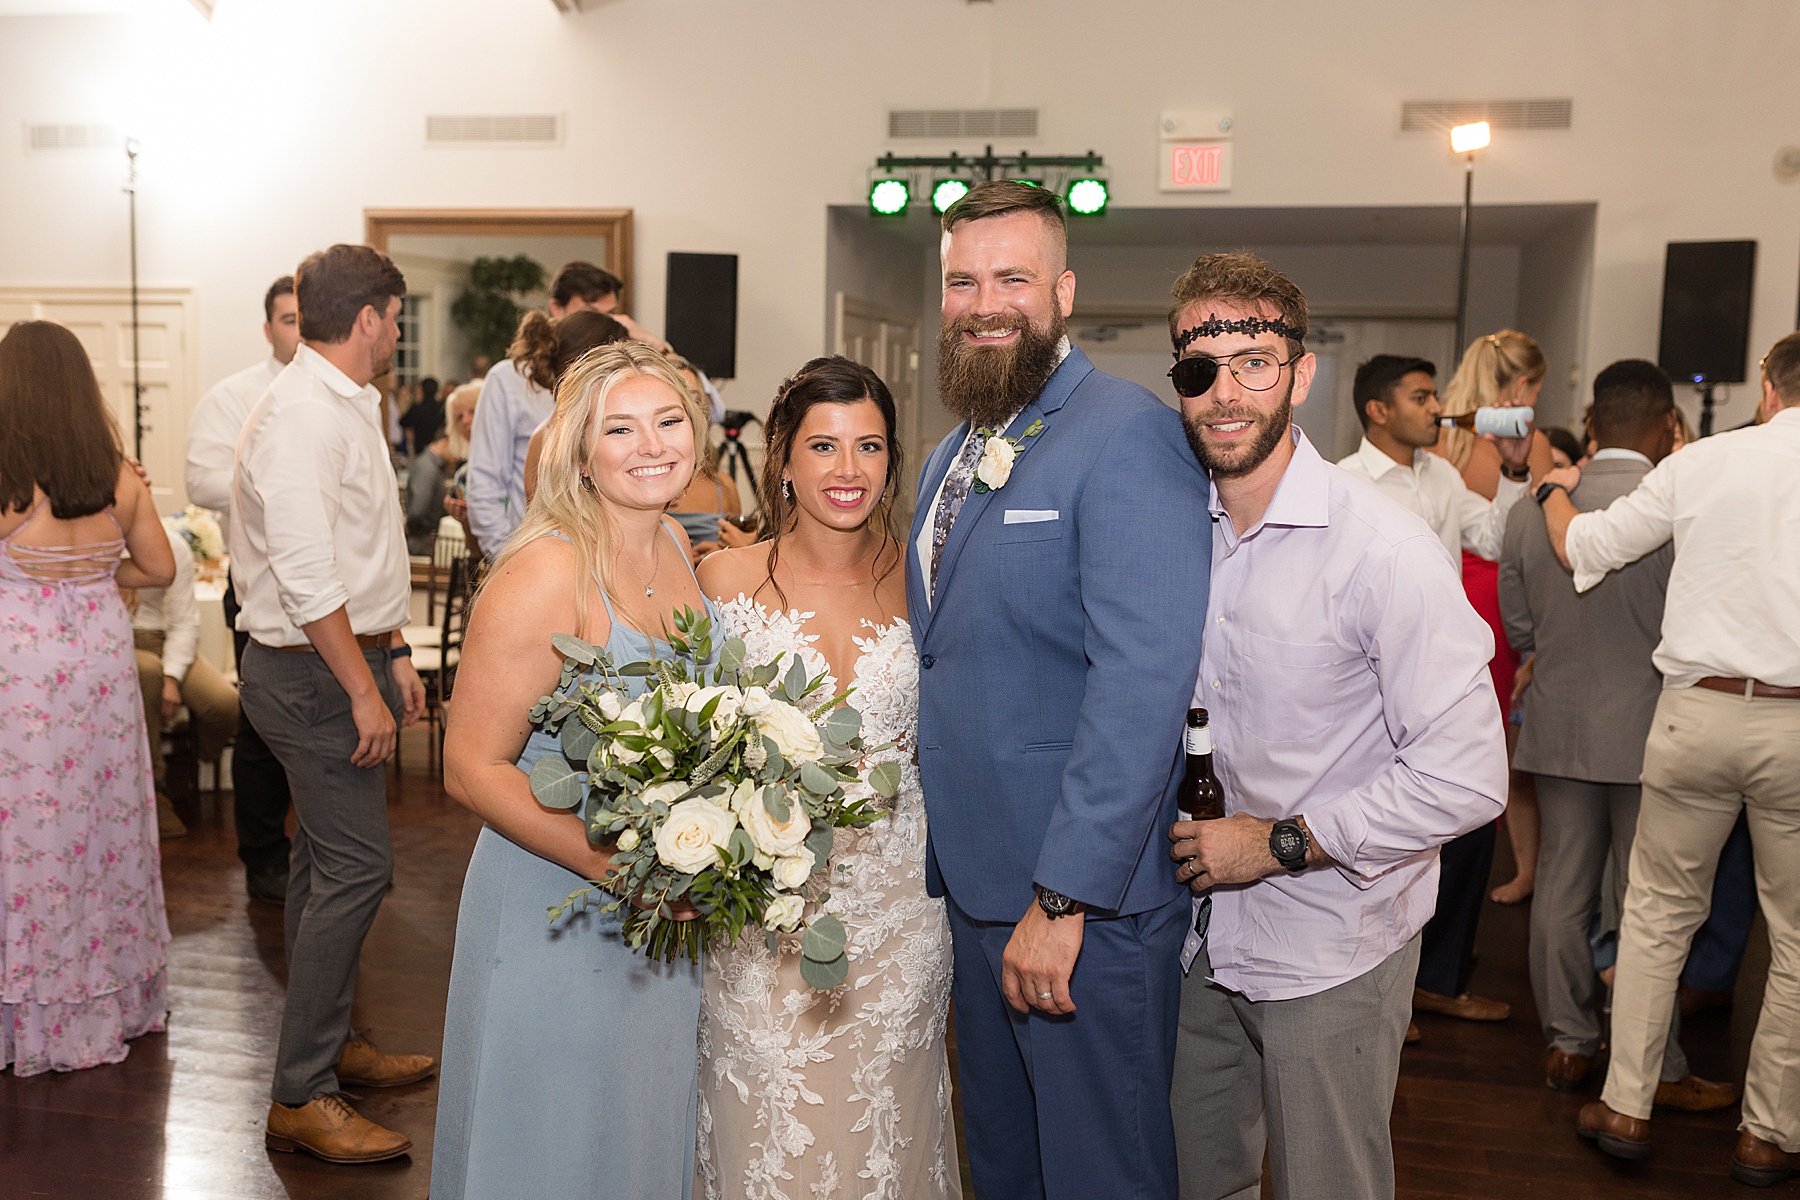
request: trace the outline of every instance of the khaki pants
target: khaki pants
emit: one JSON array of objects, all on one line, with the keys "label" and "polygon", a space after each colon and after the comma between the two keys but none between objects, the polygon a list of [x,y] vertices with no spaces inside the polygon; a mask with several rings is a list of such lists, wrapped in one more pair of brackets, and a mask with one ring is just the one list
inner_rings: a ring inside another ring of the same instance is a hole
[{"label": "khaki pants", "polygon": [[1680,972],[1696,931],[1706,918],[1719,854],[1741,810],[1746,812],[1755,855],[1757,887],[1771,942],[1771,959],[1763,1006],[1752,1044],[1743,1098],[1741,1127],[1789,1152],[1800,1152],[1800,700],[1747,698],[1698,688],[1664,690],[1646,747],[1642,798],[1621,930],[1612,1027],[1613,1055],[1602,1099],[1617,1113],[1649,1119]]},{"label": "khaki pants", "polygon": [[[199,731],[201,760],[216,762],[225,747],[234,739],[238,724],[239,705],[237,689],[205,658],[197,656],[179,686],[183,701]],[[163,671],[161,656],[165,638],[160,630],[134,630],[136,657],[156,788],[162,792],[166,780],[162,743],[164,725],[161,706]]]}]

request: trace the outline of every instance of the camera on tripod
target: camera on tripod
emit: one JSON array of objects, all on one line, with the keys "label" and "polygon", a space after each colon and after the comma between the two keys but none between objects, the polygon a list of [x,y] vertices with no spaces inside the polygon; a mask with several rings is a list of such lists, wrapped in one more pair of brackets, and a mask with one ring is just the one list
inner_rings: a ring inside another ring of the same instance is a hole
[{"label": "camera on tripod", "polygon": [[725,439],[734,442],[738,440],[745,426],[753,422],[760,423],[760,419],[753,413],[746,411],[728,410],[723,413],[720,421]]}]

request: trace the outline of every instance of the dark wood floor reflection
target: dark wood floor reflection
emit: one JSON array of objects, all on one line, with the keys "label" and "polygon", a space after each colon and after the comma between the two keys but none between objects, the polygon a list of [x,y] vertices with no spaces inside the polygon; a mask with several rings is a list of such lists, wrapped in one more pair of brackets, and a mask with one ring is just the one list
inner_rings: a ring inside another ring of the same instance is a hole
[{"label": "dark wood floor reflection", "polygon": [[[213,811],[184,840],[164,844],[165,881],[172,933],[170,1031],[138,1040],[124,1064],[21,1080],[0,1073],[0,1197],[216,1200],[220,1198],[411,1200],[427,1196],[436,1082],[362,1095],[363,1112],[413,1138],[413,1155],[389,1164],[348,1168],[264,1150],[262,1132],[284,976],[279,910],[246,900],[227,819]],[[1725,1177],[1737,1111],[1710,1116],[1657,1115],[1652,1162],[1633,1169],[1604,1158],[1577,1141],[1571,1127],[1582,1097],[1552,1093],[1541,1084],[1542,1051],[1525,974],[1526,910],[1487,907],[1476,990],[1513,1002],[1515,1016],[1497,1027],[1421,1017],[1425,1042],[1405,1052],[1393,1122],[1401,1197],[1702,1197],[1747,1194]],[[397,877],[364,950],[356,1020],[385,1047],[400,1051],[438,1051],[459,886],[478,825],[442,793],[426,770],[422,733],[406,738],[407,769],[389,790]],[[1759,929],[1734,1010],[1692,1021],[1686,1041],[1697,1073],[1741,1080],[1768,956]],[[1503,851],[1495,878],[1511,876]]]}]

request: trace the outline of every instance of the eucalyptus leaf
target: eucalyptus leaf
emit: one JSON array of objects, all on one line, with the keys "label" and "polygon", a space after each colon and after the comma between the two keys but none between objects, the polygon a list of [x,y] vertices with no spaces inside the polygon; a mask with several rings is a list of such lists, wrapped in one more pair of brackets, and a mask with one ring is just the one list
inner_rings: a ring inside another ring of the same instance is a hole
[{"label": "eucalyptus leaf", "polygon": [[551,755],[538,760],[530,774],[530,785],[534,796],[543,807],[561,810],[573,809],[582,802],[583,778],[561,756]]},{"label": "eucalyptus leaf", "polygon": [[764,935],[764,942],[769,954],[775,956],[779,954],[779,942],[776,932],[772,930],[765,930]]},{"label": "eucalyptus leaf", "polygon": [[776,821],[784,823],[789,819],[791,811],[790,801],[782,789],[775,786],[765,786],[762,791],[762,803],[768,814]]},{"label": "eucalyptus leaf", "polygon": [[721,648],[719,658],[719,665],[722,670],[729,672],[736,672],[742,668],[747,652],[746,644],[740,639],[732,638],[726,641]]},{"label": "eucalyptus leaf", "polygon": [[805,695],[808,685],[808,677],[805,663],[799,655],[795,655],[781,687],[781,693],[791,703],[797,702]]},{"label": "eucalyptus leaf", "polygon": [[586,763],[597,748],[599,739],[592,729],[584,723],[574,721],[564,726],[560,736],[561,749],[564,756],[572,762]]},{"label": "eucalyptus leaf", "polygon": [[847,935],[841,921],[834,914],[825,913],[816,918],[807,928],[801,942],[801,952],[804,957],[817,962],[828,963],[844,956],[847,944]]},{"label": "eucalyptus leaf", "polygon": [[877,794],[890,799],[896,795],[901,782],[902,772],[900,764],[890,761],[879,764],[870,771],[868,778],[868,784]]},{"label": "eucalyptus leaf", "polygon": [[833,742],[841,746],[857,736],[862,726],[862,716],[856,709],[846,706],[841,706],[832,712],[825,722],[825,735]]},{"label": "eucalyptus leaf", "polygon": [[617,673],[622,676],[631,677],[650,677],[657,673],[656,665],[648,661],[636,661],[617,668]]},{"label": "eucalyptus leaf", "polygon": [[754,846],[748,833],[741,826],[733,830],[728,842],[727,851],[730,857],[739,864],[750,861],[754,854]]},{"label": "eucalyptus leaf", "polygon": [[800,970],[803,981],[816,990],[828,991],[842,984],[847,977],[848,971],[847,957],[841,955],[831,961],[822,963],[810,958],[802,957],[800,964]]},{"label": "eucalyptus leaf", "polygon": [[837,782],[824,768],[813,762],[807,762],[801,765],[800,777],[801,783],[806,789],[819,795],[829,795],[837,789]]},{"label": "eucalyptus leaf", "polygon": [[587,666],[594,665],[598,660],[596,649],[589,643],[568,633],[558,632],[552,635],[551,640],[553,647],[566,659],[570,659]]},{"label": "eucalyptus leaf", "polygon": [[803,844],[815,854],[815,864],[825,864],[828,860],[835,841],[834,828],[829,824],[820,821],[812,826]]}]

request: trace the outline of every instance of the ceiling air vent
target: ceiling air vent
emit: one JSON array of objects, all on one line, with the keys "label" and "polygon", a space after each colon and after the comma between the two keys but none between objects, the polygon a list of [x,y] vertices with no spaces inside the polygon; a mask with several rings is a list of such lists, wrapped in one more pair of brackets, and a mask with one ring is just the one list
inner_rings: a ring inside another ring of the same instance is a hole
[{"label": "ceiling air vent", "polygon": [[32,152],[46,152],[76,150],[112,149],[119,145],[118,135],[112,127],[103,125],[61,124],[27,124],[26,129],[27,147]]},{"label": "ceiling air vent", "polygon": [[1457,125],[1485,121],[1496,130],[1566,130],[1572,127],[1572,98],[1538,98],[1458,101],[1440,100],[1402,102],[1400,127],[1402,132],[1440,133]]},{"label": "ceiling air vent", "polygon": [[562,130],[559,116],[554,114],[527,115],[435,115],[426,117],[426,140],[429,145],[497,145],[504,144],[553,145],[560,142]]},{"label": "ceiling air vent", "polygon": [[925,139],[940,141],[970,138],[1034,138],[1038,136],[1039,111],[1032,108],[991,108],[986,109],[914,110],[890,110],[888,116],[888,136],[890,140]]}]

